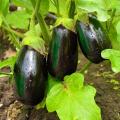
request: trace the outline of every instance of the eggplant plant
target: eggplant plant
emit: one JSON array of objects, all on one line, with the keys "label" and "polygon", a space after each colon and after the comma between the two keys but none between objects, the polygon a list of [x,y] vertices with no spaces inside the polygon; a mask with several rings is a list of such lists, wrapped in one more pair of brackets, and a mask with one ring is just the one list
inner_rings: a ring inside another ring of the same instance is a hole
[{"label": "eggplant plant", "polygon": [[[56,112],[60,120],[102,120],[100,107],[96,103],[94,98],[96,94],[96,90],[93,86],[84,84],[84,80],[85,72],[89,67],[93,63],[97,64],[107,59],[111,60],[112,68],[115,73],[120,72],[120,67],[119,63],[120,57],[120,36],[119,1],[112,1],[111,7],[107,2],[104,6],[104,2],[100,0],[99,3],[93,0],[90,1],[86,0],[83,1],[79,0],[22,0],[0,0],[0,25],[1,29],[9,39],[11,44],[13,44],[16,51],[16,55],[7,59],[0,61],[0,69],[1,69],[9,65],[10,69],[9,73],[0,72],[0,77],[5,77],[7,76],[13,80],[14,92],[17,95],[16,99],[20,101],[24,104],[33,106],[37,105],[37,109],[39,109],[46,106],[48,112]],[[78,54],[82,54],[83,53],[87,59],[88,57],[88,64],[82,65],[79,71],[77,68],[78,58]],[[78,42],[80,46],[82,51],[81,53],[78,50]],[[11,5],[15,7],[13,9]]]}]

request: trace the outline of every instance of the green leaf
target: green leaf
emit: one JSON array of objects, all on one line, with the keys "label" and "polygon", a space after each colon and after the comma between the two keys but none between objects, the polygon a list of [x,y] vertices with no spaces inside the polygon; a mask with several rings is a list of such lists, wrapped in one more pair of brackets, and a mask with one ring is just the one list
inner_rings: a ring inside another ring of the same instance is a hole
[{"label": "green leaf", "polygon": [[[33,8],[31,3],[30,0],[12,0],[14,4],[23,8],[25,8],[31,12],[32,15]],[[43,15],[46,15],[49,9],[49,0],[41,0],[39,12]]]},{"label": "green leaf", "polygon": [[0,15],[2,12],[2,15],[6,16],[8,12],[9,2],[9,0],[0,0]]},{"label": "green leaf", "polygon": [[31,0],[11,0],[11,2],[17,6],[28,9],[28,10],[32,10],[32,5],[30,1]]},{"label": "green leaf", "polygon": [[101,54],[103,58],[108,59],[111,61],[111,66],[113,71],[116,73],[120,72],[120,51],[119,50],[111,49],[107,49],[103,51],[102,52]]},{"label": "green leaf", "polygon": [[41,0],[39,12],[43,15],[46,15],[48,13],[49,7],[49,0]]},{"label": "green leaf", "polygon": [[100,21],[107,21],[110,17],[111,16],[107,13],[108,7],[109,9],[109,4],[105,2],[102,0],[96,0],[98,1],[92,0],[76,0],[76,6],[77,12],[80,12],[81,9],[85,10],[89,12],[97,12],[97,16]]},{"label": "green leaf", "polygon": [[120,8],[119,10],[117,9],[115,13],[114,19],[113,20],[113,24],[116,25],[117,25],[120,20]]},{"label": "green leaf", "polygon": [[50,89],[56,84],[61,82],[57,80],[49,74],[48,75],[48,79],[46,85],[47,85],[44,98],[43,97],[42,103],[41,101],[38,105],[37,104],[35,108],[37,109],[44,108],[46,103],[46,96],[48,92],[49,94]]},{"label": "green leaf", "polygon": [[110,2],[109,4],[110,1],[108,0],[107,0],[108,2],[108,6],[109,5],[112,7],[109,7],[117,10],[120,10],[120,1],[119,0],[115,0],[111,1],[111,4]]},{"label": "green leaf", "polygon": [[57,26],[61,24],[67,28],[68,29],[72,31],[74,31],[74,29],[75,23],[73,19],[60,17],[58,18],[57,19],[57,20],[55,24],[55,26]]},{"label": "green leaf", "polygon": [[48,75],[47,88],[47,93],[51,91],[49,90],[55,85],[61,82],[49,74]]},{"label": "green leaf", "polygon": [[8,66],[12,68],[13,68],[14,64],[16,60],[16,55],[15,57],[11,57],[2,61],[0,61],[0,69],[4,67],[8,67]]},{"label": "green leaf", "polygon": [[39,25],[37,25],[34,27],[25,34],[25,37],[22,42],[22,45],[29,45],[30,46],[39,52],[44,55],[45,53],[46,55],[45,48],[45,44],[44,46],[45,43],[42,37],[40,37],[41,33],[41,31]]},{"label": "green leaf", "polygon": [[56,111],[60,119],[61,120],[101,120],[100,110],[98,106],[96,104],[94,98],[96,91],[92,86],[87,85],[85,86],[83,85],[84,79],[83,75],[79,73],[74,73],[70,75],[65,77],[64,80],[63,84],[61,83],[55,84],[52,88],[48,94],[46,101],[46,105],[49,112],[51,112]]},{"label": "green leaf", "polygon": [[88,19],[88,12],[81,10],[81,12],[76,12],[78,13],[74,16],[75,20],[78,20],[84,23],[88,23],[89,22]]},{"label": "green leaf", "polygon": [[[68,4],[68,1],[71,1],[69,0],[58,0],[59,4],[59,8],[60,14],[62,17],[68,17],[68,6],[67,8]],[[49,11],[55,13],[57,16],[57,10],[54,4],[54,0],[50,0]]]},{"label": "green leaf", "polygon": [[6,21],[7,19],[8,24],[14,28],[27,29],[28,29],[29,24],[29,20],[31,16],[29,15],[31,14],[26,13],[28,12],[24,10],[21,10],[13,12],[9,13],[6,17]]},{"label": "green leaf", "polygon": [[117,39],[117,32],[115,27],[112,23],[110,26],[109,33],[108,32],[109,36],[109,37],[111,41],[113,50],[114,49],[120,49],[120,43]]}]

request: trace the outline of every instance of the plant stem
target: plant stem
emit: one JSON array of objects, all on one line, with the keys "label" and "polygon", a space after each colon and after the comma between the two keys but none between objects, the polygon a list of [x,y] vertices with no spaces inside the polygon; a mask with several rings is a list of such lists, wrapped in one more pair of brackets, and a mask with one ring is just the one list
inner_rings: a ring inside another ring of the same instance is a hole
[{"label": "plant stem", "polygon": [[30,0],[32,4],[33,8],[34,8],[36,4],[35,0]]},{"label": "plant stem", "polygon": [[114,19],[115,13],[116,13],[116,9],[113,9],[110,22],[109,23],[108,31],[110,31],[111,25]]},{"label": "plant stem", "polygon": [[37,1],[36,5],[35,3],[33,3],[35,7],[32,14],[30,25],[30,29],[34,27],[35,23],[35,17],[37,13],[39,10],[39,6],[41,1],[39,1],[41,0]]},{"label": "plant stem", "polygon": [[92,63],[92,62],[89,61],[87,64],[85,64],[79,72],[83,73],[89,68]]},{"label": "plant stem", "polygon": [[69,5],[68,13],[68,17],[74,19],[75,6],[75,1],[73,0],[68,1],[70,2]]},{"label": "plant stem", "polygon": [[107,33],[109,32],[108,23],[107,21],[105,22]]},{"label": "plant stem", "polygon": [[58,0],[54,0],[56,6],[57,12],[57,16],[60,16],[59,3],[59,1]]},{"label": "plant stem", "polygon": [[2,28],[9,32],[13,33],[17,36],[21,38],[24,38],[24,35],[20,33],[15,31],[15,30],[10,29],[12,28],[8,28],[3,25],[2,24]]},{"label": "plant stem", "polygon": [[[12,41],[13,39],[12,44],[13,42],[15,46],[19,49],[20,48],[20,44],[17,40],[15,36],[11,30],[11,32],[9,31],[12,37]],[[4,16],[2,16],[3,21],[6,26],[9,30],[11,29]]]},{"label": "plant stem", "polygon": [[36,16],[42,31],[42,35],[47,44],[49,44],[50,41],[50,37],[48,29],[46,24],[42,16],[39,12],[39,9],[41,0],[37,0],[36,4],[35,6],[35,1],[33,0],[31,0],[31,2],[33,6],[34,9],[35,7],[35,14]]},{"label": "plant stem", "polygon": [[37,12],[38,13],[40,6],[41,0],[37,0],[34,10],[36,16]]},{"label": "plant stem", "polygon": [[12,73],[0,72],[0,74],[8,75],[12,75],[14,73]]}]

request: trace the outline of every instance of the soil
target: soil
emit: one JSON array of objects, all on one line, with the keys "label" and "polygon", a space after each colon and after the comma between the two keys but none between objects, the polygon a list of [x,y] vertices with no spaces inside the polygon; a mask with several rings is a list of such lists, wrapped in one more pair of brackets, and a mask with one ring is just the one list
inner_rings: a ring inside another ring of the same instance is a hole
[{"label": "soil", "polygon": [[[101,109],[102,117],[103,120],[120,120],[120,74],[116,74],[111,71],[110,64],[108,61],[106,61],[99,64],[93,64],[89,67],[88,71],[85,72],[85,82],[86,84],[90,84],[95,87],[97,91],[95,99],[97,104],[98,104]],[[9,81],[9,78],[0,78],[0,120],[59,120],[59,119],[56,114],[57,113],[48,113],[46,109],[43,109],[37,110],[24,105],[18,101],[15,98],[12,86]],[[2,41],[4,40],[0,41],[0,50],[0,59],[4,59],[3,58],[5,51],[10,47],[7,43],[9,42],[4,42]],[[88,62],[86,58],[83,56],[81,52],[79,52],[79,59],[78,70],[80,70],[82,66]],[[2,70],[5,70],[3,71],[9,70],[8,68]]]}]

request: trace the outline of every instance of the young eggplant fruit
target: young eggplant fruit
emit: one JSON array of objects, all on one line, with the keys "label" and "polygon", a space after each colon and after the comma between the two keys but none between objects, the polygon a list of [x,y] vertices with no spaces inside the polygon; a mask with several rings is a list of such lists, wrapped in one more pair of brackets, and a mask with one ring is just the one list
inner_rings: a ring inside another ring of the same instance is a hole
[{"label": "young eggplant fruit", "polygon": [[82,51],[85,56],[86,57],[92,62],[97,64],[103,61],[104,60],[101,56],[101,54],[102,50],[106,49],[111,48],[111,43],[108,36],[107,35],[105,31],[98,20],[95,18],[90,17],[89,22],[90,20],[90,24],[88,24],[86,25],[79,21],[78,20],[76,24],[76,28],[78,39],[78,41]]},{"label": "young eggplant fruit", "polygon": [[51,13],[48,13],[46,17],[45,16],[45,21],[47,25],[53,25],[56,21],[57,18],[55,14]]},{"label": "young eggplant fruit", "polygon": [[46,58],[38,52],[32,48],[28,46],[23,46],[23,48],[21,50],[14,67],[15,86],[15,90],[17,95],[18,100],[19,100],[25,104],[30,105],[35,105],[42,101],[42,100],[44,96],[45,89],[45,85],[47,78]]},{"label": "young eggplant fruit", "polygon": [[52,35],[52,39],[50,44],[48,56],[48,70],[50,74],[57,78],[62,80],[64,77],[64,76],[72,73],[76,71],[77,64],[78,58],[78,52],[77,41],[77,37],[75,33],[65,28],[64,26],[60,25],[58,27],[54,28]]}]

